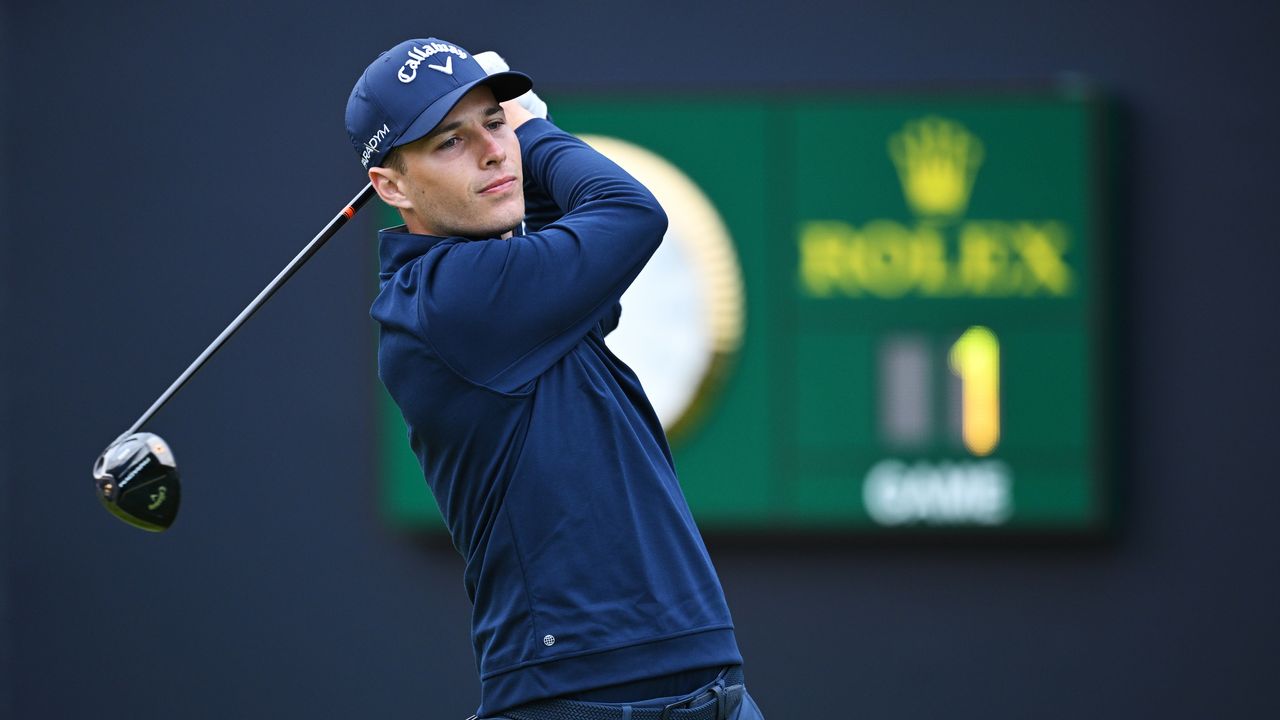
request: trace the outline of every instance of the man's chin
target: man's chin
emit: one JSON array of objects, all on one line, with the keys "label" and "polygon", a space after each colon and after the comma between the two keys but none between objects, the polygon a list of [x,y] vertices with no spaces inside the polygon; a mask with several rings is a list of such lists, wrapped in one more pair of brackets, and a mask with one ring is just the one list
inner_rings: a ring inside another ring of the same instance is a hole
[{"label": "man's chin", "polygon": [[488,233],[487,237],[492,237],[505,238],[511,234],[518,231],[523,221],[523,206],[519,214],[513,213],[498,221],[495,228]]},{"label": "man's chin", "polygon": [[490,212],[474,212],[471,218],[474,224],[469,227],[455,229],[454,235],[476,240],[498,238],[503,238],[518,230],[523,220],[524,209],[523,196],[511,199],[516,202],[503,203],[502,206],[485,208]]}]

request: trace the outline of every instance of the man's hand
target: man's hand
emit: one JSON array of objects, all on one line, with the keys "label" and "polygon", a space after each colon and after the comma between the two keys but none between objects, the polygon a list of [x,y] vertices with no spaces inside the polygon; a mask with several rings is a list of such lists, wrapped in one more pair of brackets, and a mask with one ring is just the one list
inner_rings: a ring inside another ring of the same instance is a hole
[{"label": "man's hand", "polygon": [[504,111],[505,118],[507,122],[513,130],[519,127],[529,120],[534,119],[535,116],[530,112],[516,100],[511,100],[500,103]]},{"label": "man's hand", "polygon": [[[512,111],[509,107],[509,103],[517,103],[533,117],[547,119],[547,104],[531,90],[503,105],[507,110],[508,121],[516,125],[523,123],[525,118],[521,118],[518,123],[512,116]],[[476,60],[489,75],[510,70],[509,66],[499,54],[493,51],[486,51],[474,55]]]}]

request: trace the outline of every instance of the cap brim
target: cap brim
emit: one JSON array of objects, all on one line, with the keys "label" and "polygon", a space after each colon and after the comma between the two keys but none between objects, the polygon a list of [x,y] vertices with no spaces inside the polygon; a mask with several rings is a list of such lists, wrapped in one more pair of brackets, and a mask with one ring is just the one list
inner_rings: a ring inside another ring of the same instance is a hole
[{"label": "cap brim", "polygon": [[429,134],[467,93],[479,86],[487,86],[492,90],[497,101],[502,102],[518,97],[531,89],[533,85],[531,78],[522,73],[510,71],[493,74],[460,86],[439,98],[425,109],[409,126],[391,147],[397,147],[411,143]]}]

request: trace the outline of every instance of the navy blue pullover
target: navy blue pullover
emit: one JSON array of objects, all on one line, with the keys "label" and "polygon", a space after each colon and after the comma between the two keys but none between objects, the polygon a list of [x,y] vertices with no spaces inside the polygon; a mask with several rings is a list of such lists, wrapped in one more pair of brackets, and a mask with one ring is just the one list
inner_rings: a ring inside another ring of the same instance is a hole
[{"label": "navy blue pullover", "polygon": [[694,669],[742,662],[720,584],[679,485],[665,435],[636,375],[606,347],[603,336],[619,322],[619,298],[654,252],[666,229],[666,216],[650,192],[612,162],[545,120],[532,120],[517,128],[530,207],[542,192],[564,215],[535,231],[505,240],[415,235],[398,228],[380,233],[381,290],[370,312],[381,325],[378,374],[405,416],[411,443],[466,567],[464,583],[473,604],[472,637],[482,683],[481,718],[535,700]]}]

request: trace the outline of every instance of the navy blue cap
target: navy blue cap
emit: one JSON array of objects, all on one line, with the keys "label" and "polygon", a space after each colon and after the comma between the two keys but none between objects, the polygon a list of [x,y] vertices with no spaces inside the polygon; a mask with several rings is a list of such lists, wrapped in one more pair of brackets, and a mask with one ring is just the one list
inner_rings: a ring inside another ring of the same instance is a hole
[{"label": "navy blue cap", "polygon": [[380,166],[390,149],[419,139],[433,130],[467,92],[481,84],[489,85],[499,103],[517,97],[532,88],[532,80],[524,74],[510,71],[488,75],[470,53],[454,44],[434,38],[406,40],[379,56],[365,71],[354,86],[348,101],[345,118],[347,133],[365,168]]}]

